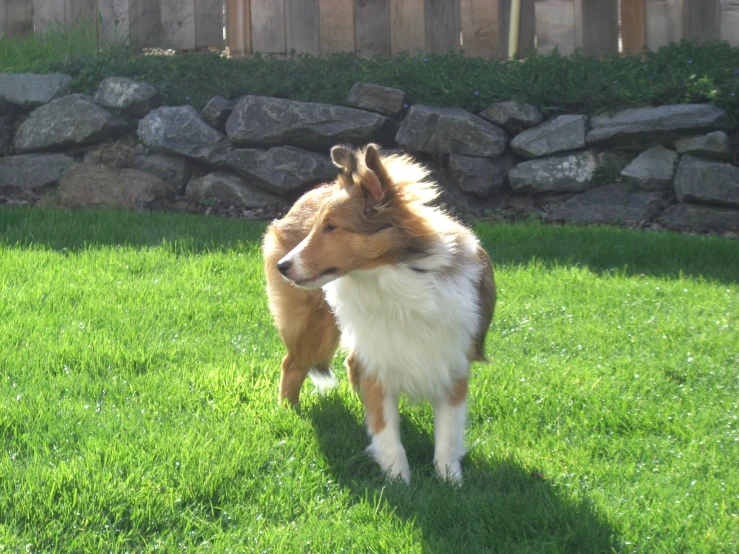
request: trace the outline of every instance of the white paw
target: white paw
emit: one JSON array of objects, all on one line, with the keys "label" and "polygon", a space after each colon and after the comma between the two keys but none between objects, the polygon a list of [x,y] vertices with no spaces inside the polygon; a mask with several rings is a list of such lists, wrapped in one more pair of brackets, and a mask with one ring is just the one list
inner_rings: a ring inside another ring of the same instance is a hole
[{"label": "white paw", "polygon": [[382,470],[392,479],[401,478],[406,484],[410,484],[410,470],[405,450],[402,445],[398,443],[391,445],[383,444],[383,441],[373,436],[372,444],[366,449],[377,462]]},{"label": "white paw", "polygon": [[435,459],[434,463],[437,475],[442,479],[459,486],[462,484],[462,473],[461,462],[458,460],[439,460]]}]

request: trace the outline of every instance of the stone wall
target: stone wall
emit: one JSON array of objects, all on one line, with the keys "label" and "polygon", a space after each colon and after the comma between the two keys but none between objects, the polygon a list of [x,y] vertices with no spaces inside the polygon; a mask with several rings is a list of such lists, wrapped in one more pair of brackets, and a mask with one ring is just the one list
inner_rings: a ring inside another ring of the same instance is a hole
[{"label": "stone wall", "polygon": [[670,105],[625,110],[605,115],[562,114],[546,119],[535,107],[510,100],[494,104],[476,115],[457,107],[437,108],[412,104],[401,90],[357,82],[344,107],[249,95],[234,101],[215,96],[200,113],[190,106],[163,107],[157,90],[147,84],[115,77],[104,79],[94,97],[70,93],[71,79],[66,75],[0,75],[0,194],[6,198],[46,196],[47,202],[68,207],[97,206],[146,209],[212,205],[255,215],[283,210],[304,190],[336,175],[327,153],[332,145],[377,142],[389,151],[406,150],[428,165],[444,191],[443,200],[455,210],[477,215],[534,213],[550,221],[641,224],[658,222],[672,229],[739,232],[739,173],[724,110],[711,105]]}]

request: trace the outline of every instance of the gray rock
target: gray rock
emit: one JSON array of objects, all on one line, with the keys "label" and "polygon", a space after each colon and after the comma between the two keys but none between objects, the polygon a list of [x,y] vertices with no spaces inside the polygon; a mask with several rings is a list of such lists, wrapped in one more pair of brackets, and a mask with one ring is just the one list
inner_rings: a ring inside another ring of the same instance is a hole
[{"label": "gray rock", "polygon": [[660,145],[656,145],[638,155],[621,173],[626,180],[644,190],[657,190],[670,189],[678,160],[677,153]]},{"label": "gray rock", "polygon": [[614,184],[594,189],[579,195],[565,202],[551,213],[550,219],[576,222],[597,223],[607,223],[650,221],[663,207],[665,200],[665,195],[661,193],[637,191],[631,191],[629,184]]},{"label": "gray rock", "polygon": [[728,164],[698,158],[687,155],[682,157],[674,181],[675,192],[680,202],[691,202],[717,204],[739,207],[739,167]]},{"label": "gray rock", "polygon": [[401,114],[407,99],[405,92],[399,89],[367,83],[358,82],[351,89],[347,100],[348,104],[357,108],[371,111],[390,116],[397,116]]},{"label": "gray rock", "polygon": [[97,105],[88,96],[73,94],[52,101],[34,110],[19,128],[15,138],[15,146],[18,153],[95,143],[119,136],[130,130],[128,124]]},{"label": "gray rock", "polygon": [[723,131],[715,131],[708,134],[676,140],[675,145],[678,153],[682,155],[687,154],[700,157],[709,158],[726,161],[731,161],[732,157],[732,153],[728,135]]},{"label": "gray rock", "polygon": [[3,99],[4,98],[0,97],[0,118],[10,117],[14,112],[16,107]]},{"label": "gray rock", "polygon": [[727,122],[727,115],[723,109],[707,104],[681,104],[639,108],[623,110],[611,115],[599,115],[591,118],[591,130],[586,137],[588,145],[611,146],[629,150],[642,150],[655,144],[669,142],[702,131],[709,131],[724,127]]},{"label": "gray rock", "polygon": [[114,168],[104,165],[80,164],[66,172],[59,182],[58,193],[58,202],[63,207],[99,207],[140,210],[156,208],[161,203],[171,200],[174,195],[174,187],[156,177],[140,170],[129,168]]},{"label": "gray rock", "polygon": [[485,120],[457,107],[437,108],[420,105],[413,105],[403,121],[395,139],[398,145],[413,152],[449,154],[456,154],[479,157],[493,157],[502,155],[506,144],[506,135],[503,130]]},{"label": "gray rock", "polygon": [[205,122],[194,108],[190,106],[181,106],[177,107],[163,107],[150,111],[144,118],[139,121],[137,133],[143,143],[154,150],[165,153],[178,154],[203,162],[208,162],[220,156],[227,154],[231,146],[226,136],[212,128]]},{"label": "gray rock", "polygon": [[517,135],[510,143],[511,149],[517,154],[526,158],[535,158],[547,156],[566,151],[584,148],[588,121],[588,117],[584,115],[562,115],[553,118],[533,128],[524,131]]},{"label": "gray rock", "polygon": [[126,77],[108,77],[102,81],[94,97],[94,101],[99,105],[111,109],[117,109],[137,117],[143,117],[152,109],[158,106],[160,102],[160,96],[156,88],[144,82],[138,82]]},{"label": "gray rock", "polygon": [[481,117],[503,128],[513,135],[515,135],[542,122],[544,118],[540,111],[535,107],[529,104],[513,100],[509,100],[493,104],[478,114]]},{"label": "gray rock", "polygon": [[10,74],[0,73],[0,97],[8,102],[29,110],[36,108],[66,94],[70,91],[72,78],[68,75],[56,74],[41,75],[33,74]]},{"label": "gray rock", "polygon": [[522,162],[509,171],[509,181],[513,191],[532,192],[583,192],[612,182],[629,161],[628,157],[615,152],[599,152],[591,150],[566,154],[562,154],[551,157]]},{"label": "gray rock", "polygon": [[739,233],[739,210],[691,204],[679,203],[668,208],[661,218],[666,226],[670,229],[715,232],[731,231]]},{"label": "gray rock", "polygon": [[248,182],[278,195],[284,195],[307,186],[334,178],[338,171],[328,156],[288,146],[271,148],[267,150],[259,149],[235,149],[222,159],[215,161],[218,165],[229,169],[246,178]]},{"label": "gray rock", "polygon": [[487,198],[496,195],[500,190],[507,180],[508,172],[515,164],[509,155],[496,158],[481,158],[451,154],[449,158],[449,170],[450,176],[460,190],[467,193],[483,198]]},{"label": "gray rock", "polygon": [[152,154],[140,154],[135,156],[134,167],[141,170],[156,176],[173,186],[178,192],[183,193],[186,185],[191,176],[189,165],[186,160],[180,157],[163,154],[154,153]]},{"label": "gray rock", "polygon": [[191,179],[186,188],[186,196],[199,199],[213,199],[220,204],[251,208],[266,208],[282,204],[282,199],[259,188],[240,177],[224,171],[217,171],[203,177]]},{"label": "gray rock", "polygon": [[257,96],[245,96],[238,102],[226,124],[226,130],[230,139],[237,145],[250,147],[295,146],[314,150],[325,151],[337,143],[347,143],[359,145],[374,141],[384,143],[390,141],[396,126],[385,116],[357,109],[316,103],[300,102],[290,100]]},{"label": "gray rock", "polygon": [[42,187],[56,183],[61,177],[74,163],[72,158],[62,154],[26,154],[0,158],[0,187],[12,187],[24,190]]},{"label": "gray rock", "polygon": [[201,111],[201,115],[205,121],[206,121],[218,131],[225,132],[225,125],[233,110],[235,102],[219,96],[216,96],[211,99]]},{"label": "gray rock", "polygon": [[13,127],[9,118],[0,117],[0,156],[4,156],[9,152],[12,145],[13,139]]}]

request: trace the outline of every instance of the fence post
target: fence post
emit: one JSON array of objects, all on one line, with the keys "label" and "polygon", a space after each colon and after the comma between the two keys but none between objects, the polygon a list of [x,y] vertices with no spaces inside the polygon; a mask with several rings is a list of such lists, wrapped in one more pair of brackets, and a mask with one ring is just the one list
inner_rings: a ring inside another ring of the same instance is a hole
[{"label": "fence post", "polygon": [[35,33],[44,33],[48,31],[50,27],[64,27],[65,21],[65,9],[64,0],[33,0],[33,25]]},{"label": "fence post", "polygon": [[252,48],[254,52],[269,53],[286,53],[285,21],[284,0],[251,0],[251,24]]},{"label": "fence post", "polygon": [[384,55],[389,56],[391,52],[391,43],[389,9],[388,0],[354,0],[355,47],[358,52],[365,56]]},{"label": "fence post", "polygon": [[336,52],[355,51],[354,6],[353,0],[319,0],[320,54],[328,54]]},{"label": "fence post", "polygon": [[739,46],[739,0],[721,0],[720,27],[720,38],[729,42],[734,46]]},{"label": "fence post", "polygon": [[251,53],[251,17],[250,0],[228,0],[227,7],[227,34],[228,44],[232,52],[237,52],[243,55]]},{"label": "fence post", "polygon": [[418,48],[423,48],[425,44],[425,11],[424,0],[390,0],[390,16],[391,50],[394,55],[406,50],[413,56]]},{"label": "fence post", "polygon": [[3,5],[0,9],[4,13],[0,17],[0,23],[2,23],[1,35],[7,38],[23,38],[33,33],[33,4],[28,0],[5,0]]},{"label": "fence post", "polygon": [[644,0],[621,0],[621,15],[622,43],[623,51],[633,54],[638,54],[646,44],[645,29],[645,5]]},{"label": "fence post", "polygon": [[194,0],[194,30],[195,36],[194,47],[213,47],[222,48],[224,44],[223,27],[224,27],[223,12],[223,0]]},{"label": "fence post", "polygon": [[[467,56],[472,56],[490,58],[505,58],[505,47],[501,38],[503,28],[507,29],[508,23],[508,17],[503,17],[504,21],[499,20],[502,13],[501,0],[460,0],[462,43],[462,48]],[[507,0],[502,0],[504,4]],[[507,31],[504,36],[507,37]]]},{"label": "fence post", "polygon": [[161,19],[160,0],[129,0],[129,38],[132,45],[143,47],[157,47],[162,46],[162,34]]},{"label": "fence post", "polygon": [[293,50],[298,53],[305,53],[317,56],[321,51],[321,42],[322,36],[320,29],[319,0],[285,0],[286,52]]},{"label": "fence post", "polygon": [[535,6],[537,49],[540,54],[550,54],[557,48],[560,54],[567,55],[574,53],[576,46],[576,31],[575,4],[574,0],[536,0]]},{"label": "fence post", "polygon": [[661,47],[667,45],[672,42],[678,41],[682,36],[682,0],[646,0],[645,12],[646,28],[646,42],[650,49],[656,51]]},{"label": "fence post", "polygon": [[699,41],[706,41],[719,39],[720,33],[720,4],[719,0],[683,0],[683,36],[687,39],[696,39]]},{"label": "fence post", "polygon": [[[425,50],[432,53],[437,52],[458,51],[460,47],[460,0],[426,0],[425,5]],[[497,1],[490,3],[497,4]]]},{"label": "fence post", "polygon": [[585,55],[602,56],[618,52],[618,0],[578,0],[577,5],[579,14],[576,18],[579,24],[578,34],[581,38],[579,46],[581,46]]},{"label": "fence post", "polygon": [[129,40],[130,30],[130,0],[97,0],[98,16],[98,35],[100,40],[115,44],[127,44]]}]

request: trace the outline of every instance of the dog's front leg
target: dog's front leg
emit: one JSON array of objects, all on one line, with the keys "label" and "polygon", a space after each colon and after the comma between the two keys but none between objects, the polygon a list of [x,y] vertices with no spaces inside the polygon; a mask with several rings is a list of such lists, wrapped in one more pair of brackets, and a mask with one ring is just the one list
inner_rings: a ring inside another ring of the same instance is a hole
[{"label": "dog's front leg", "polygon": [[437,474],[442,478],[461,484],[462,477],[461,458],[465,455],[464,438],[467,410],[468,378],[458,379],[451,392],[433,403],[434,411],[435,454],[434,463]]},{"label": "dog's front leg", "polygon": [[388,473],[391,478],[402,478],[408,485],[410,481],[410,471],[405,450],[400,439],[398,396],[385,390],[375,378],[363,375],[361,381],[361,390],[363,403],[365,407],[368,429],[372,442],[368,449],[384,472]]}]

